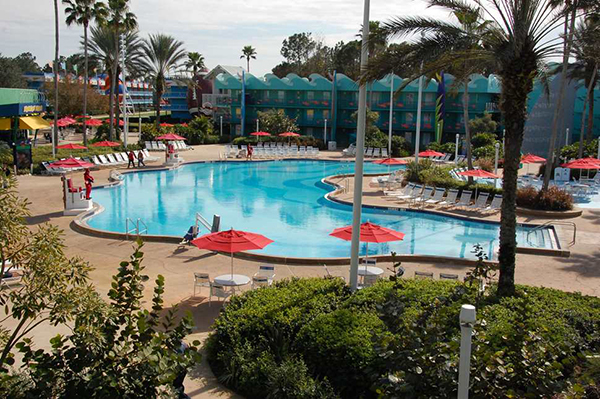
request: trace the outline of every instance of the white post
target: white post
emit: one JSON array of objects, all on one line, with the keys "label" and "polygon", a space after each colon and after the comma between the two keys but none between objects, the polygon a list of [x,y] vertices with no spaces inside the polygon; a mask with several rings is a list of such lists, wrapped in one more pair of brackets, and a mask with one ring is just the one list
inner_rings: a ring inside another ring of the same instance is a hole
[{"label": "white post", "polygon": [[[495,161],[494,172],[497,176],[498,170],[499,150],[500,145],[501,144],[497,142],[496,144],[495,142]],[[495,178],[494,181],[494,187],[497,188],[497,178]]]},{"label": "white post", "polygon": [[[121,66],[122,71],[123,93],[123,118],[124,122],[123,131],[123,142],[125,149],[127,149],[128,141],[128,119],[126,103],[126,97],[127,93],[126,80],[125,57],[125,39],[124,37],[122,48],[122,68]],[[117,122],[117,129],[118,127],[118,120]],[[118,83],[117,86],[118,88]]]},{"label": "white post", "polygon": [[569,145],[569,128],[566,128],[565,142],[565,146]]},{"label": "white post", "polygon": [[394,91],[393,87],[394,87],[393,77],[394,77],[393,73],[391,74],[390,75],[390,98],[389,119],[388,142],[388,157],[392,157],[391,143],[392,141],[393,119],[393,99]]},{"label": "white post", "polygon": [[220,136],[224,135],[223,134],[223,118],[224,117],[220,116]]},{"label": "white post", "polygon": [[[356,154],[354,184],[353,209],[353,218],[351,248],[350,287],[352,291],[356,291],[358,287],[358,276],[361,214],[364,155],[365,128],[366,122],[366,87],[365,83],[361,83],[359,89],[359,101],[357,127]],[[370,0],[364,0],[364,7],[362,33],[361,64],[361,72],[366,69],[368,61],[369,12],[370,4]]]},{"label": "white post", "polygon": [[[416,129],[415,150],[415,163],[418,163],[419,159],[418,155],[419,151],[420,143],[421,116],[422,85],[423,77],[422,74],[419,78],[418,98],[417,119]],[[421,62],[421,71],[422,73],[423,62]]]},{"label": "white post", "polygon": [[259,130],[259,121],[257,118],[256,123],[256,132],[260,131]]},{"label": "white post", "polygon": [[470,359],[471,353],[471,339],[473,327],[476,317],[476,310],[474,306],[470,305],[462,305],[459,318],[461,330],[461,341],[460,350],[459,371],[458,394],[458,399],[468,399],[469,389]]},{"label": "white post", "polygon": [[325,147],[327,147],[327,120],[325,117],[324,122],[324,126],[323,139]]},{"label": "white post", "polygon": [[142,140],[141,139],[141,137],[142,131],[141,133],[142,125],[142,120],[141,115],[138,115],[138,141]]},{"label": "white post", "polygon": [[455,142],[455,164],[459,163],[458,162],[458,152],[459,144],[460,134],[457,133],[456,135]]}]

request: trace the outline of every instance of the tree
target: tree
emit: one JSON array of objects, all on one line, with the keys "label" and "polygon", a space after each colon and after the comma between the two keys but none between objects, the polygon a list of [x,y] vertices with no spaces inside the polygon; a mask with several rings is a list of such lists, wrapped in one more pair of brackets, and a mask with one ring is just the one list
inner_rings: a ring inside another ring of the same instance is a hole
[{"label": "tree", "polygon": [[[113,30],[109,26],[102,25],[90,28],[89,53],[90,51],[89,61],[90,65],[95,66],[98,71],[106,72],[111,77],[114,63],[113,59],[115,52],[115,35]],[[129,77],[142,76],[146,68],[146,64],[144,60],[144,54],[142,50],[142,40],[135,29],[124,34],[123,44],[125,47],[125,63]]]},{"label": "tree", "polygon": [[[61,115],[81,115],[83,112],[83,85],[77,80],[67,79],[59,84],[59,102],[61,105]],[[88,94],[87,103],[87,110],[88,114],[92,115],[107,114],[109,109],[108,98],[92,89]],[[49,90],[50,86],[47,82],[45,85],[49,103],[53,102],[55,93]]]},{"label": "tree", "polygon": [[26,220],[29,214],[27,201],[19,198],[16,189],[17,180],[10,177],[8,187],[0,186],[0,271],[0,282],[9,273],[22,273],[22,285],[11,289],[0,288],[0,305],[4,312],[3,321],[13,318],[15,327],[11,329],[1,328],[0,333],[2,339],[0,359],[0,376],[7,371],[7,366],[13,364],[13,349],[26,336],[43,322],[55,325],[66,323],[85,308],[98,303],[99,299],[88,282],[89,265],[78,258],[67,258],[64,253],[64,245],[61,231],[56,227],[49,225],[43,225],[33,232],[29,230]]},{"label": "tree", "polygon": [[[515,290],[514,279],[516,252],[516,197],[518,170],[521,157],[520,153],[527,113],[527,99],[533,88],[534,80],[539,77],[545,77],[544,63],[547,57],[556,52],[556,43],[549,39],[550,32],[559,24],[560,14],[555,11],[551,0],[489,0],[478,2],[474,5],[458,0],[438,0],[429,4],[442,6],[453,12],[464,13],[464,17],[475,17],[488,18],[494,21],[489,33],[478,48],[470,48],[447,55],[432,63],[427,62],[423,69],[424,73],[441,70],[443,65],[463,65],[463,76],[467,76],[470,65],[493,65],[501,81],[500,107],[506,126],[500,238],[499,258],[500,268],[498,294],[502,296],[513,295]],[[439,45],[455,37],[460,26],[439,21],[431,20],[431,25],[425,25],[426,18],[414,17],[412,22],[423,22],[421,31],[427,32],[438,32],[420,40],[420,46],[414,46],[412,51],[395,59],[376,57],[364,79],[398,70],[393,67],[399,64],[413,66],[444,48]],[[392,26],[397,21],[407,20],[403,16],[386,24]]]},{"label": "tree", "polygon": [[250,71],[250,66],[249,68],[250,59],[256,59],[256,55],[257,55],[256,49],[249,45],[248,46],[244,46],[242,50],[242,54],[239,59],[246,58],[247,62],[247,69],[249,73]]},{"label": "tree", "polygon": [[[129,9],[129,0],[108,0],[108,15],[106,23],[114,33],[114,53],[112,61],[110,95],[109,101],[110,109],[109,111],[110,115],[109,119],[110,127],[110,139],[113,140],[113,134],[115,117],[115,95],[118,84],[118,63],[120,51],[120,34],[129,32],[135,30],[137,26],[136,16]],[[118,109],[118,100],[117,107]]]},{"label": "tree", "polygon": [[293,73],[296,71],[295,66],[285,61],[277,65],[272,69],[272,73],[277,76],[277,77],[282,78],[286,77],[288,74]]},{"label": "tree", "polygon": [[11,88],[26,88],[27,84],[26,80],[22,77],[23,72],[19,66],[14,60],[13,58],[8,57],[4,57],[0,55],[0,87]]},{"label": "tree", "polygon": [[156,127],[158,128],[160,124],[160,103],[163,94],[166,89],[166,76],[176,67],[178,62],[182,61],[186,57],[186,53],[183,48],[183,43],[174,39],[172,36],[161,34],[154,35],[150,34],[148,39],[143,40],[143,49],[148,66],[148,73],[152,80],[156,96]]},{"label": "tree", "polygon": [[353,80],[358,80],[360,76],[360,67],[361,45],[359,41],[356,40],[346,43],[342,41],[336,44],[333,50],[333,69],[347,76]]},{"label": "tree", "polygon": [[287,116],[283,110],[270,109],[270,110],[262,112],[263,111],[258,111],[259,124],[263,130],[268,132],[272,135],[277,135],[286,132],[298,132],[299,128],[296,122],[296,118],[291,118]]},{"label": "tree", "polygon": [[142,308],[143,288],[149,276],[143,275],[141,241],[128,262],[121,262],[117,276],[113,276],[112,287],[108,293],[109,303],[89,309],[75,318],[75,328],[69,337],[59,335],[52,339],[52,352],[33,351],[28,340],[18,345],[32,386],[26,393],[31,397],[109,397],[113,398],[136,397],[149,398],[176,394],[170,390],[175,379],[201,359],[197,349],[198,341],[194,341],[191,347],[182,347],[183,338],[192,331],[193,321],[189,314],[179,322],[175,323],[176,308],[172,309],[161,319],[163,308],[164,277],[160,275],[156,278],[151,311]]},{"label": "tree", "polygon": [[[376,125],[379,118],[379,113],[371,110],[367,109],[366,116],[365,139],[365,147],[387,147],[388,138]],[[352,118],[356,121],[358,117],[358,110],[352,114]]]},{"label": "tree", "polygon": [[196,52],[190,52],[187,54],[188,58],[185,64],[186,70],[191,70],[194,76],[196,76],[198,72],[206,68],[204,61],[204,57],[200,53]]},{"label": "tree", "polygon": [[[98,23],[103,23],[108,14],[106,6],[103,2],[94,0],[62,0],[66,6],[65,11],[67,15],[66,22],[67,26],[74,24],[83,26],[84,34],[84,76],[83,99],[83,113],[84,119],[87,115],[87,100],[88,78],[88,29],[90,22],[95,21]],[[87,146],[87,127],[84,126],[83,133],[83,145]]]},{"label": "tree", "polygon": [[492,118],[491,114],[485,111],[482,117],[472,119],[469,123],[471,132],[473,136],[482,133],[487,133],[495,135],[497,128],[498,124]]},{"label": "tree", "polygon": [[23,73],[33,72],[34,73],[41,72],[41,68],[36,61],[36,57],[29,52],[25,52],[12,59],[16,63]]}]

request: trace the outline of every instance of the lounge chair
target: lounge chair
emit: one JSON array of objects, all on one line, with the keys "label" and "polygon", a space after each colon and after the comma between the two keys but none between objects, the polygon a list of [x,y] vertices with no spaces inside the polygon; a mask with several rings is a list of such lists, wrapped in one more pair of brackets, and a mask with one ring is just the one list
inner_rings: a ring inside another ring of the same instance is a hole
[{"label": "lounge chair", "polygon": [[433,194],[430,199],[424,200],[425,204],[436,204],[442,201],[444,195],[446,190],[442,188],[436,188]]},{"label": "lounge chair", "polygon": [[456,208],[465,207],[469,206],[471,202],[472,191],[463,190],[460,197],[459,201],[454,205]]},{"label": "lounge chair", "polygon": [[492,200],[490,205],[487,207],[483,209],[483,211],[490,212],[495,212],[499,210],[500,210],[502,203],[502,195],[495,195]]},{"label": "lounge chair", "polygon": [[383,158],[387,158],[389,157],[387,148],[382,148],[381,151],[381,157]]},{"label": "lounge chair", "polygon": [[420,195],[413,198],[413,202],[416,204],[419,203],[423,204],[426,200],[430,199],[434,191],[434,187],[425,187],[423,191]]},{"label": "lounge chair", "polygon": [[269,277],[261,276],[253,276],[251,284],[252,289],[254,289],[264,287],[268,287],[271,285],[272,281],[270,282],[268,278]]},{"label": "lounge chair", "polygon": [[458,196],[458,190],[456,189],[450,189],[445,199],[441,201],[436,205],[439,205],[450,206],[455,204]]},{"label": "lounge chair", "polygon": [[151,156],[149,153],[147,149],[142,150],[142,152],[144,156],[144,161],[148,161],[152,162],[153,161],[157,161],[159,157]]},{"label": "lounge chair", "polygon": [[425,272],[415,271],[414,277],[416,278],[414,279],[433,279],[433,272]]},{"label": "lounge chair", "polygon": [[480,193],[475,202],[475,203],[467,207],[469,209],[478,210],[482,210],[486,207],[488,198],[489,198],[489,193]]},{"label": "lounge chair", "polygon": [[223,303],[229,296],[233,295],[233,291],[226,290],[224,286],[217,284],[211,282],[210,285],[209,306],[210,307],[212,300],[212,296],[214,296],[218,298],[223,298]]},{"label": "lounge chair", "polygon": [[389,196],[400,196],[409,195],[413,189],[415,185],[414,183],[410,183],[400,190],[388,191],[384,191],[384,195]]},{"label": "lounge chair", "polygon": [[59,175],[66,172],[65,171],[63,168],[50,168],[48,162],[41,162],[43,169],[44,167],[45,173],[45,174],[52,175]]},{"label": "lounge chair", "polygon": [[380,157],[381,151],[380,153],[380,148],[374,148],[373,152],[373,156],[374,158],[379,157]]},{"label": "lounge chair", "polygon": [[374,149],[372,148],[368,148],[366,153],[365,156],[366,157],[373,157]]},{"label": "lounge chair", "polygon": [[454,274],[440,273],[439,278],[440,276],[440,279],[454,280],[458,280],[458,275],[456,274]]},{"label": "lounge chair", "polygon": [[419,196],[421,192],[423,187],[420,185],[413,185],[412,189],[408,194],[396,196],[397,200],[409,200],[415,198]]},{"label": "lounge chair", "polygon": [[275,273],[275,267],[272,265],[260,265],[259,267],[259,271],[253,275],[253,279],[255,277],[264,277],[268,279],[269,286],[270,285],[271,285],[276,274]]},{"label": "lounge chair", "polygon": [[206,287],[210,289],[211,285],[210,278],[208,273],[203,273],[195,272],[194,275],[194,292],[193,296],[196,296],[196,289],[199,288],[199,292],[200,291],[202,287]]}]

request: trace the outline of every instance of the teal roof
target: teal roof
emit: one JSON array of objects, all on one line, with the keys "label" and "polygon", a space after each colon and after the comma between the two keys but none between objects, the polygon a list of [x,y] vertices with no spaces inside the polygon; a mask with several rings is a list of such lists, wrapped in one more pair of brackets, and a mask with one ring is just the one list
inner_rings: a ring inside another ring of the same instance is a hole
[{"label": "teal roof", "polygon": [[36,103],[40,102],[39,91],[32,89],[26,89],[4,88],[0,88],[0,105],[5,105],[25,103]]}]

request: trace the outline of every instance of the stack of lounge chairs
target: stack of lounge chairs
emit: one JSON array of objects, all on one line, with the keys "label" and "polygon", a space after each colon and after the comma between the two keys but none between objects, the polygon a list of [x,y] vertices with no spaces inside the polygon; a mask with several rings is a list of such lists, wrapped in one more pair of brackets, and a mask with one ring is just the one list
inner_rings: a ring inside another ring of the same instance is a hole
[{"label": "stack of lounge chairs", "polygon": [[[167,147],[163,142],[157,141],[145,141],[145,148],[150,151],[166,151]],[[170,142],[174,145],[175,149],[182,151],[189,150],[193,149],[193,147],[189,146],[182,140],[175,140]]]},{"label": "stack of lounge chairs", "polygon": [[[120,153],[114,153],[95,155],[91,157],[75,157],[75,159],[83,160],[83,161],[94,164],[97,168],[104,167],[111,167],[123,165],[128,165],[128,156],[127,152],[122,152]],[[42,162],[42,168],[44,169],[44,173],[50,175],[55,175],[65,173],[66,170],[55,168],[50,168],[48,162]],[[149,155],[147,148],[141,151],[144,155],[144,162],[150,162],[157,161],[159,158]],[[85,168],[69,168],[68,171],[73,171],[82,170]],[[137,157],[138,151],[134,151]]]},{"label": "stack of lounge chairs", "polygon": [[[318,157],[320,153],[318,148],[310,146],[305,146],[289,145],[282,143],[263,143],[265,145],[253,147],[253,158],[258,159],[270,159],[293,158],[297,158]],[[226,145],[223,155],[225,159],[229,158],[244,157],[246,156],[247,146],[243,145],[238,146],[234,145]]]}]

